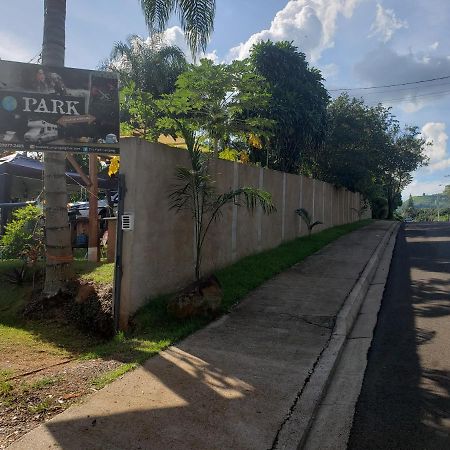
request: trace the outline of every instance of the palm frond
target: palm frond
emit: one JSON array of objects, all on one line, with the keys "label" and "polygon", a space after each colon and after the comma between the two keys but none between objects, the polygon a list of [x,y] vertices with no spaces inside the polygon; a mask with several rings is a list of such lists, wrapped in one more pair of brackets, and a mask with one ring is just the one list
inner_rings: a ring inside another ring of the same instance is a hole
[{"label": "palm frond", "polygon": [[216,4],[216,0],[178,0],[178,13],[180,20],[181,26],[184,32],[193,56],[199,53],[200,50],[205,51],[211,35],[214,29],[214,23]]},{"label": "palm frond", "polygon": [[156,32],[162,32],[165,28],[170,17],[176,8],[177,4],[177,0],[140,0],[142,10],[144,14],[145,21],[149,29],[152,34]]},{"label": "palm frond", "polygon": [[308,226],[311,224],[312,220],[312,218],[309,213],[305,208],[300,208],[295,211],[304,221]]},{"label": "palm frond", "polygon": [[201,50],[205,51],[208,42],[213,31],[216,6],[216,0],[140,0],[146,23],[151,33],[162,32],[165,28],[171,16],[175,12],[178,14],[185,37],[193,56],[195,56]]}]

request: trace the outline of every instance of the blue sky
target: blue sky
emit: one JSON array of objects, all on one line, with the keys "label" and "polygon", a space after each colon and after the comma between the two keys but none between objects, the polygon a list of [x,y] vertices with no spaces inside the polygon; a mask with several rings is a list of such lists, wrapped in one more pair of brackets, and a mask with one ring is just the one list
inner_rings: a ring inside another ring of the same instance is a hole
[{"label": "blue sky", "polygon": [[[374,86],[422,80],[450,75],[450,0],[217,0],[217,12],[214,33],[207,52],[209,57],[222,61],[245,57],[252,44],[260,39],[291,40],[306,54],[310,62],[324,72],[327,88]],[[438,192],[449,179],[444,176],[450,173],[450,152],[448,144],[450,125],[450,79],[423,84],[371,91],[352,91],[357,97],[363,93],[368,104],[382,101],[393,107],[393,111],[403,124],[418,125],[427,139],[433,140],[433,145],[429,147],[430,165],[415,174],[413,183],[405,190],[404,195]],[[101,60],[107,57],[114,43],[125,39],[130,34],[147,35],[138,0],[67,0],[66,66],[86,68],[96,68]],[[1,10],[3,21],[0,33],[0,58],[27,62],[39,53],[42,40],[43,0],[3,0]],[[174,17],[167,33],[167,40],[184,47],[183,37]]]}]

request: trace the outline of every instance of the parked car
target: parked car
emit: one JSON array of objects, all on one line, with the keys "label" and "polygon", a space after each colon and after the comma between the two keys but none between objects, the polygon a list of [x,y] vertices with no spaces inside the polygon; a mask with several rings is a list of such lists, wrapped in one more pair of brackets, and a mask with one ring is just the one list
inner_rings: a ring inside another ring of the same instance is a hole
[{"label": "parked car", "polygon": [[[117,192],[111,196],[111,198],[113,205],[113,209],[112,211],[106,199],[98,199],[98,214],[101,218],[110,217],[117,214],[118,194]],[[69,215],[74,216],[78,216],[89,217],[89,201],[81,201],[79,202],[68,203],[68,211]]]},{"label": "parked car", "polygon": [[413,218],[409,217],[405,217],[407,218],[404,218],[404,222],[407,223],[413,222]]}]

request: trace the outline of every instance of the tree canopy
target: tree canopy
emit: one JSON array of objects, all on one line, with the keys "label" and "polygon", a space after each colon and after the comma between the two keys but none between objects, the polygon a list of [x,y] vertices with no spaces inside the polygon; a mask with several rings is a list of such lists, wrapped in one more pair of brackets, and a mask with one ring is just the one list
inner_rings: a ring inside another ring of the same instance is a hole
[{"label": "tree canopy", "polygon": [[274,121],[273,135],[266,145],[269,166],[273,168],[289,172],[298,172],[303,156],[313,151],[322,145],[325,138],[326,128],[327,107],[329,96],[323,85],[323,79],[320,71],[309,66],[305,54],[301,52],[291,43],[286,41],[278,42],[267,41],[256,44],[252,49],[250,59],[253,69],[266,80],[271,97],[268,106],[263,112],[256,110],[267,118]]},{"label": "tree canopy", "polygon": [[109,59],[102,64],[103,68],[118,73],[122,84],[124,86],[134,83],[134,88],[152,94],[155,98],[159,98],[162,94],[173,92],[177,78],[187,67],[185,55],[179,47],[166,44],[160,35],[156,35],[150,38],[146,39],[136,35],[130,35],[126,42],[118,42],[114,46]]},{"label": "tree canopy", "polygon": [[261,109],[265,108],[271,95],[266,91],[266,84],[263,78],[252,71],[247,61],[236,61],[231,64],[214,64],[210,59],[202,59],[199,65],[191,65],[187,71],[180,75],[176,83],[176,91],[172,94],[166,95],[158,103],[159,108],[166,113],[165,117],[159,121],[160,128],[171,134],[184,133],[186,129],[203,134],[205,144],[209,145],[217,156],[220,147],[220,143],[232,136],[256,134],[264,134],[272,122],[256,115],[248,116],[248,111],[256,107]]},{"label": "tree canopy", "polygon": [[331,103],[328,109],[328,127],[325,145],[305,162],[313,176],[336,185],[344,186],[351,190],[363,193],[371,202],[374,210],[384,211],[381,199],[385,200],[387,217],[392,218],[394,210],[401,204],[401,192],[410,182],[412,178],[411,173],[427,161],[424,152],[426,144],[420,135],[417,127],[408,126],[402,129],[389,109],[380,104],[373,107],[367,106],[362,99],[351,98],[346,94],[342,94]]},{"label": "tree canopy", "polygon": [[177,49],[165,48],[154,38],[149,42],[133,38],[126,44],[116,44],[112,57],[125,82],[121,94],[122,116],[125,120],[122,130],[156,141],[160,133],[182,138],[190,151],[200,144],[201,149],[231,160],[264,165],[270,168],[314,177],[338,186],[361,192],[370,203],[375,216],[392,218],[395,209],[401,204],[401,192],[412,179],[412,173],[427,162],[424,150],[427,144],[421,137],[417,127],[409,126],[402,128],[390,109],[382,105],[368,106],[363,101],[343,93],[331,102],[320,71],[308,65],[305,55],[289,42],[262,42],[254,46],[248,60],[217,64],[206,58],[195,64],[187,65]]}]

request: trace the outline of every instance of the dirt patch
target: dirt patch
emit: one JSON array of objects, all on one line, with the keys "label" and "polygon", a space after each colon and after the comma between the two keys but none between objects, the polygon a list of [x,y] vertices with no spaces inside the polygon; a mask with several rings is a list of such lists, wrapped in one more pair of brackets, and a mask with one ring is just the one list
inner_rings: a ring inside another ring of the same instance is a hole
[{"label": "dirt patch", "polygon": [[114,325],[112,309],[113,303],[113,289],[111,284],[99,284],[92,282],[75,280],[69,284],[67,291],[50,298],[43,297],[41,293],[42,289],[36,289],[31,296],[24,309],[24,317],[28,319],[39,320],[55,320],[63,324],[70,323],[74,324],[79,328],[89,333],[94,334],[103,338],[111,338],[114,334]]},{"label": "dirt patch", "polygon": [[98,377],[120,366],[120,362],[113,360],[106,361],[101,359],[82,361],[59,358],[59,365],[50,365],[50,359],[46,360],[47,366],[43,366],[41,370],[32,374],[10,379],[18,374],[11,373],[9,377],[5,370],[0,379],[0,449],[4,449],[13,442],[32,429],[68,408],[71,405],[82,400],[88,395],[96,390],[91,382]]}]

